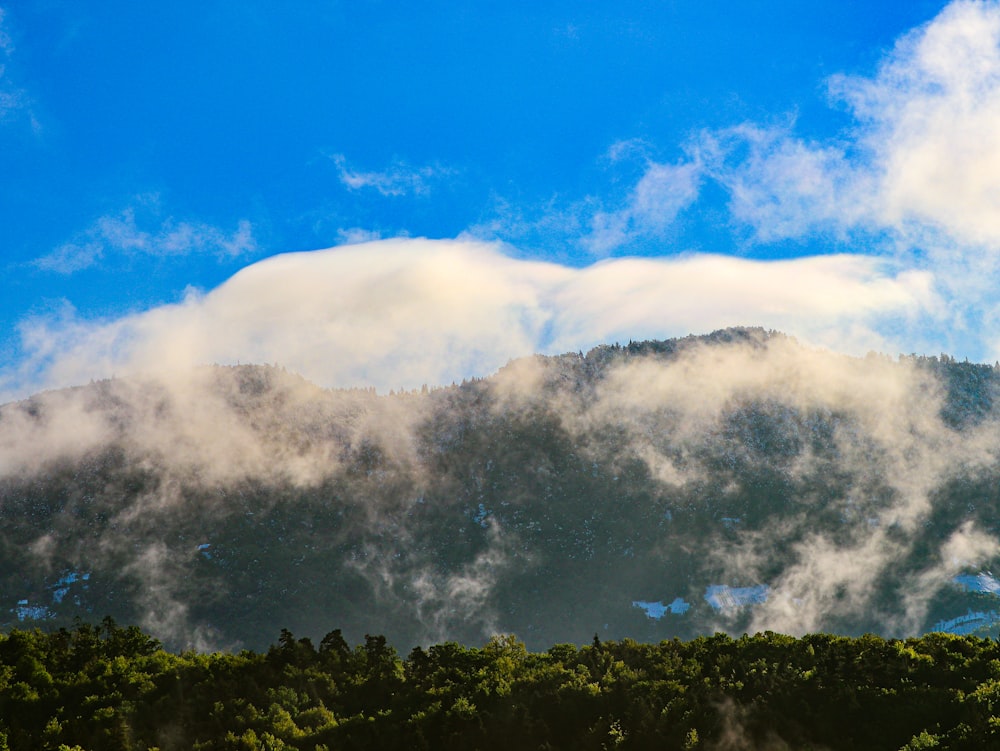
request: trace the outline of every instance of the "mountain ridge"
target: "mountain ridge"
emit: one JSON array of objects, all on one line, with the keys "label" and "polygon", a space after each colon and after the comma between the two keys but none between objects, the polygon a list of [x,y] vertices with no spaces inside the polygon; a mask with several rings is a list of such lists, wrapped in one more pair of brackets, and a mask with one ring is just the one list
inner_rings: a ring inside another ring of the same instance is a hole
[{"label": "mountain ridge", "polygon": [[9,625],[28,622],[50,627],[97,615],[140,624],[170,645],[206,647],[262,646],[282,626],[304,634],[377,629],[399,644],[455,639],[472,643],[498,631],[515,631],[530,645],[630,636],[649,639],[761,628],[911,634],[957,619],[988,631],[998,620],[989,578],[979,590],[955,583],[958,576],[984,576],[1000,562],[999,416],[994,412],[997,368],[940,357],[855,358],[806,347],[778,332],[736,327],[697,337],[594,347],[590,352],[516,359],[491,376],[445,387],[379,395],[368,389],[324,389],[276,366],[210,366],[182,376],[118,379],[42,394],[0,408],[0,610]]}]

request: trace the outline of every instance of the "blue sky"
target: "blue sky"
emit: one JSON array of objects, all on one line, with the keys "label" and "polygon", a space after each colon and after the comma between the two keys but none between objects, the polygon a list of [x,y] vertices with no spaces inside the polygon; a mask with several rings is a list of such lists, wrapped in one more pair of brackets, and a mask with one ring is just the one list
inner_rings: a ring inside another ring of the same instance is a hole
[{"label": "blue sky", "polygon": [[811,343],[850,352],[946,352],[979,360],[1000,357],[1000,8],[995,2],[640,2],[542,3],[226,2],[151,4],[0,0],[0,396],[127,372],[233,361],[280,362],[325,385],[409,386],[487,373],[515,355],[576,349],[618,339],[677,336],[737,323],[781,328]]}]

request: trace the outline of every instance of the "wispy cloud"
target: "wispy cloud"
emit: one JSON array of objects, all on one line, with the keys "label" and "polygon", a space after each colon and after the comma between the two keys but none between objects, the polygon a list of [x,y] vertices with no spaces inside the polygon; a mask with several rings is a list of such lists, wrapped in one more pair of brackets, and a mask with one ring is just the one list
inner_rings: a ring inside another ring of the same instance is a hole
[{"label": "wispy cloud", "polygon": [[161,257],[182,256],[193,254],[210,254],[223,258],[236,258],[257,249],[250,221],[240,220],[235,230],[229,233],[217,227],[199,222],[179,221],[171,217],[162,218],[156,201],[140,201],[138,210],[132,206],[118,214],[101,217],[70,241],[34,261],[33,265],[42,270],[65,274],[70,274],[95,266],[108,257],[116,255],[128,257],[141,256]]},{"label": "wispy cloud", "polygon": [[605,255],[636,240],[661,236],[673,223],[680,212],[696,201],[700,186],[700,166],[693,162],[683,162],[676,164],[665,164],[649,161],[642,176],[631,191],[623,206],[614,210],[597,210],[590,219],[590,231],[583,239],[584,246],[595,255]]},{"label": "wispy cloud", "polygon": [[[759,467],[775,458],[774,443],[764,450],[731,422],[741,405],[754,404],[757,418],[766,413],[777,435],[800,447],[777,461],[782,476],[799,485],[795,501],[764,525],[737,530],[735,543],[719,542],[715,555],[730,581],[766,581],[772,589],[766,603],[756,608],[749,629],[801,633],[828,630],[836,618],[878,620],[884,632],[912,634],[923,628],[932,596],[961,571],[987,564],[1000,550],[997,539],[952,513],[947,516],[955,527],[931,544],[939,550],[921,556],[921,569],[915,571],[910,560],[942,498],[938,491],[951,478],[995,468],[998,424],[991,419],[957,432],[940,417],[946,392],[932,372],[909,361],[878,357],[850,358],[777,336],[761,347],[758,342],[693,347],[672,361],[635,359],[611,368],[594,391],[555,399],[570,435],[625,435],[620,452],[646,462],[651,476],[674,488],[720,475],[720,465],[708,456]],[[505,387],[528,398],[541,392],[524,373],[536,360],[503,377]],[[885,608],[883,583],[905,571],[900,604]],[[835,414],[828,447],[819,449],[817,423]],[[841,519],[834,529],[818,521],[819,516],[834,513]],[[724,507],[729,489],[710,493]],[[816,487],[839,488],[836,495],[815,494]],[[725,616],[726,629],[736,625]]]},{"label": "wispy cloud", "polygon": [[[964,335],[974,331],[994,332],[1000,325],[1000,309],[995,294],[1000,278],[1000,3],[960,0],[946,7],[935,19],[901,37],[872,76],[840,75],[829,80],[830,97],[854,117],[853,127],[838,138],[818,142],[796,135],[794,122],[777,127],[748,124],[703,134],[696,147],[707,178],[716,181],[729,192],[731,217],[749,227],[760,244],[788,238],[821,237],[834,243],[859,242],[932,272],[953,314],[952,330]],[[985,355],[1000,356],[1000,335],[986,333],[992,340]]]},{"label": "wispy cloud", "polygon": [[702,146],[713,176],[731,191],[733,215],[753,226],[763,241],[829,230],[888,232],[905,245],[960,245],[988,249],[993,257],[1000,237],[1000,3],[963,0],[950,4],[937,18],[902,37],[871,77],[838,75],[828,82],[832,99],[847,106],[856,124],[842,139],[818,143],[794,136],[793,127],[767,128],[750,124],[705,136]]},{"label": "wispy cloud", "polygon": [[335,154],[330,157],[338,168],[340,182],[350,190],[371,189],[386,197],[399,197],[409,195],[425,196],[429,194],[434,181],[452,174],[451,170],[438,166],[413,167],[404,161],[397,160],[384,170],[378,171],[365,171],[354,168],[342,154]]},{"label": "wispy cloud", "polygon": [[726,130],[702,133],[698,146],[699,155],[706,167],[706,172],[726,189],[730,198],[729,209],[733,220],[752,226],[756,242],[765,243],[816,233],[826,233],[843,239],[854,229],[875,230],[877,225],[872,214],[873,198],[876,188],[872,176],[859,171],[848,158],[845,144],[817,144],[793,137],[793,122],[776,128],[746,123]]},{"label": "wispy cloud", "polygon": [[805,339],[855,351],[896,346],[896,326],[908,334],[937,305],[932,276],[899,269],[877,259],[843,255],[767,263],[708,255],[663,259],[610,259],[582,269],[511,258],[498,245],[473,242],[394,239],[276,256],[249,266],[212,292],[113,321],[88,322],[71,315],[26,320],[22,326],[23,368],[16,373],[6,372],[7,388],[77,383],[98,376],[144,369],[185,368],[205,362],[280,362],[322,385],[374,385],[384,389],[442,383],[491,372],[512,358],[539,351],[558,352],[587,348],[600,342],[677,335],[751,322],[788,331]]},{"label": "wispy cloud", "polygon": [[6,11],[0,6],[0,55],[5,57],[9,56],[13,49],[13,45],[9,35],[5,29],[5,17]]},{"label": "wispy cloud", "polygon": [[341,228],[337,230],[338,245],[349,245],[376,241],[382,238],[378,231],[357,227]]},{"label": "wispy cloud", "polygon": [[540,206],[527,207],[497,194],[491,196],[491,204],[481,220],[467,228],[462,236],[478,241],[501,241],[525,249],[545,248],[546,257],[567,259],[577,247],[581,238],[587,235],[587,222],[597,209],[592,200],[570,204],[557,195]]},{"label": "wispy cloud", "polygon": [[634,140],[614,143],[608,151],[607,158],[616,174],[614,182],[619,182],[618,172],[638,170],[639,176],[622,194],[615,197],[590,196],[576,201],[556,196],[531,211],[496,197],[490,218],[469,228],[468,233],[477,238],[536,243],[550,248],[562,244],[574,248],[592,258],[602,258],[628,251],[637,244],[667,237],[682,212],[697,201],[703,179],[703,170],[696,158],[686,158],[673,163],[660,162],[650,157],[645,142]]},{"label": "wispy cloud", "polygon": [[7,71],[7,66],[14,51],[14,44],[6,28],[5,10],[0,6],[0,123],[8,119],[18,112],[26,112],[28,108],[28,100],[24,90],[11,81]]},{"label": "wispy cloud", "polygon": [[873,79],[839,76],[831,82],[832,92],[850,106],[864,129],[858,143],[870,157],[860,170],[861,179],[874,174],[881,198],[875,206],[878,222],[902,232],[939,232],[958,242],[995,246],[1000,237],[1000,6],[995,2],[959,2],[951,4],[934,21],[902,38]]},{"label": "wispy cloud", "polygon": [[556,235],[598,257],[626,250],[637,241],[664,236],[685,209],[697,203],[701,186],[712,182],[728,194],[730,219],[751,229],[753,241],[762,245],[793,238],[819,238],[832,244],[861,243],[893,252],[916,252],[918,262],[930,258],[959,294],[989,278],[992,289],[1000,272],[1000,78],[1000,4],[994,0],[956,0],[931,21],[902,36],[871,75],[834,75],[827,83],[832,106],[846,109],[854,122],[836,137],[810,138],[799,133],[793,116],[776,125],[748,122],[725,128],[707,128],[683,146],[687,156],[673,163],[652,159],[642,141],[626,141],[613,145],[608,155],[612,163],[644,161],[644,167],[618,202],[593,196],[574,202],[562,198],[531,213],[501,204],[495,218],[472,229],[475,235],[516,241]]},{"label": "wispy cloud", "polygon": [[728,222],[749,229],[751,245],[763,246],[791,239],[817,241],[832,249],[884,258],[933,280],[937,306],[931,326],[941,338],[924,340],[986,358],[1000,357],[1000,319],[995,292],[1000,281],[1000,3],[959,0],[946,7],[936,18],[901,37],[872,75],[836,75],[827,82],[832,105],[845,108],[853,120],[839,135],[820,139],[800,135],[795,117],[765,124],[750,122],[700,132],[683,145],[683,157],[672,162],[653,158],[651,145],[638,139],[614,143],[608,153],[614,183],[627,186],[617,199],[592,195],[577,201],[558,196],[532,210],[498,199],[492,217],[468,230],[472,236],[546,248],[549,257],[558,257],[560,245],[599,258],[630,252],[652,240],[667,241],[700,206],[703,186],[712,185],[728,197]]}]

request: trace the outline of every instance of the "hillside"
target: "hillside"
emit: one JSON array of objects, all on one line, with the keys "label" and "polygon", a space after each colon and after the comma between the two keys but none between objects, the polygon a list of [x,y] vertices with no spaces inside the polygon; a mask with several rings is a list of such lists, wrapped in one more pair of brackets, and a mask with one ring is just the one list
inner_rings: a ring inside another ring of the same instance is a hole
[{"label": "hillside", "polygon": [[444,388],[380,395],[370,390],[324,390],[276,366],[207,367],[192,373],[117,379],[45,394],[0,407],[0,612],[6,625],[55,627],[107,615],[140,625],[172,647],[261,648],[282,628],[315,637],[337,627],[354,640],[378,631],[400,646],[450,639],[476,644],[495,632],[515,632],[533,649],[559,642],[630,637],[646,640],[748,630],[913,635],[933,629],[986,633],[1000,621],[1000,584],[989,572],[1000,560],[1000,414],[994,407],[998,369],[942,357],[854,358],[806,348],[787,336],[757,329],[729,329],[702,337],[599,347],[589,352],[514,361],[493,376]]}]

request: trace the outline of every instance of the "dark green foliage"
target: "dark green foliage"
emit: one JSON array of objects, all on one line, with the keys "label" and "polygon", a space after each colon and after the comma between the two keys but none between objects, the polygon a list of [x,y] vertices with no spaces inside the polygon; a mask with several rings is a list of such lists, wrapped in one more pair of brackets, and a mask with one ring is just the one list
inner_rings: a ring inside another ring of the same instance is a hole
[{"label": "dark green foliage", "polygon": [[319,648],[285,630],[267,653],[171,654],[135,627],[121,628],[108,618],[99,627],[85,624],[51,633],[16,630],[0,637],[0,749],[21,750],[79,748],[89,751],[261,749],[394,749],[419,750],[604,749],[779,748],[866,751],[928,748],[972,750],[996,748],[1000,700],[1000,644],[992,640],[932,633],[918,639],[888,640],[870,635],[854,638],[817,634],[798,639],[769,632],[735,639],[722,635],[649,644],[595,640],[587,647],[562,644],[534,654],[513,636],[496,636],[479,649],[450,642],[413,650],[403,661],[382,636],[371,636],[352,650],[336,630],[322,640]]}]

